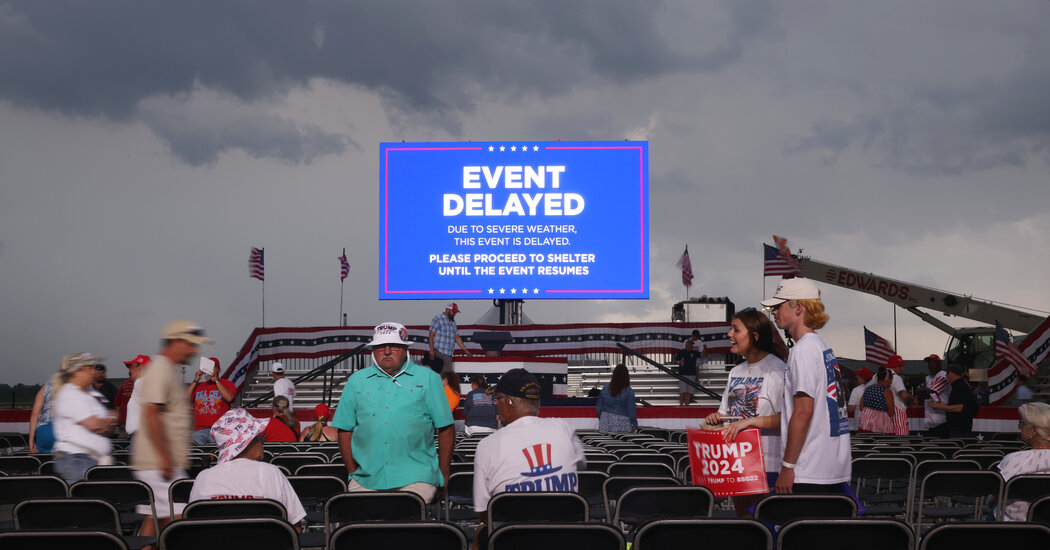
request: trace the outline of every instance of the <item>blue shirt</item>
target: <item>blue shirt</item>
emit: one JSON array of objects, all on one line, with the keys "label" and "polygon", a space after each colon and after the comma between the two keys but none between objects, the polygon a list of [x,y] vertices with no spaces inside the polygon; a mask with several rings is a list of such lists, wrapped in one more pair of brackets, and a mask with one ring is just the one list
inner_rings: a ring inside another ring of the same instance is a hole
[{"label": "blue shirt", "polygon": [[486,389],[479,388],[471,391],[462,400],[464,407],[464,422],[466,426],[472,426],[485,427],[495,429],[498,427],[496,406],[493,400],[493,394],[487,393]]},{"label": "blue shirt", "polygon": [[348,477],[369,489],[378,490],[395,489],[418,481],[442,487],[444,481],[439,465],[434,437],[435,429],[450,426],[454,422],[440,377],[430,369],[416,364],[408,359],[402,370],[392,378],[375,365],[356,372],[347,381],[331,424],[338,429],[353,432],[351,448],[358,469]]},{"label": "blue shirt", "polygon": [[637,421],[636,412],[635,395],[631,387],[624,388],[618,396],[612,396],[609,389],[609,384],[606,384],[599,394],[597,404],[597,415],[600,419],[602,412],[608,412],[628,417],[633,427],[637,429]]},{"label": "blue shirt", "polygon": [[444,312],[434,317],[429,327],[429,331],[434,333],[434,347],[436,351],[451,357],[454,351],[455,339],[457,331],[457,326],[456,322],[448,317]]}]

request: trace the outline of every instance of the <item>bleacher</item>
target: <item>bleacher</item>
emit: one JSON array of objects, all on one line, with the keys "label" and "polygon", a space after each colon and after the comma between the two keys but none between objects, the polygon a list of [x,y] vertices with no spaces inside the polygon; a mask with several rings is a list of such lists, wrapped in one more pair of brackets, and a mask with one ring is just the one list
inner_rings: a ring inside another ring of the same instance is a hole
[{"label": "bleacher", "polygon": [[[1025,448],[1014,434],[1000,434],[989,440],[860,434],[853,436],[853,488],[859,499],[784,494],[761,501],[753,519],[738,519],[729,498],[715,498],[707,488],[692,485],[685,431],[642,427],[637,434],[605,434],[581,429],[588,465],[579,475],[579,494],[508,493],[490,503],[490,548],[563,548],[668,549],[730,544],[735,548],[810,548],[825,547],[918,549],[1001,547],[1046,548],[1050,539],[1050,475],[1020,476],[1005,484],[995,467],[1004,454]],[[451,476],[446,493],[431,506],[406,493],[347,494],[342,458],[335,443],[266,443],[265,458],[285,472],[308,512],[303,533],[297,534],[286,521],[279,502],[224,501],[224,505],[196,506],[160,532],[161,550],[213,544],[230,544],[255,550],[277,548],[468,548],[478,521],[472,502],[473,458],[480,436],[457,436]],[[141,518],[132,513],[133,505],[153,498],[143,484],[132,480],[125,441],[115,441],[115,466],[100,466],[89,470],[84,481],[68,486],[53,473],[51,456],[26,453],[24,434],[0,434],[0,548],[136,548],[154,541],[134,536]],[[999,501],[1021,499],[1034,502],[1029,523],[998,522],[989,494]],[[191,477],[216,462],[214,445],[193,448]],[[172,486],[171,502],[187,502],[192,479]]]}]

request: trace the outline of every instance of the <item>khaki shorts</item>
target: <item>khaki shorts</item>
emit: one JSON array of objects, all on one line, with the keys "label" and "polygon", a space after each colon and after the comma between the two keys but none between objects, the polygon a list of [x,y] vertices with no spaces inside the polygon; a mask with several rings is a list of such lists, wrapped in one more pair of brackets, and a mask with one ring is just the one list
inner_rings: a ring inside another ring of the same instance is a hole
[{"label": "khaki shorts", "polygon": [[[421,482],[417,482],[402,487],[391,489],[393,490],[411,492],[416,494],[423,498],[424,502],[429,503],[433,501],[437,491],[437,487],[433,485]],[[355,480],[351,479],[348,484],[347,492],[371,492],[375,490],[369,489],[361,485]]]},{"label": "khaki shorts", "polygon": [[[698,392],[696,388],[684,382],[679,381],[679,392],[682,393],[694,394]],[[685,377],[694,381],[698,381],[697,375],[690,376],[688,375],[682,375]]]}]

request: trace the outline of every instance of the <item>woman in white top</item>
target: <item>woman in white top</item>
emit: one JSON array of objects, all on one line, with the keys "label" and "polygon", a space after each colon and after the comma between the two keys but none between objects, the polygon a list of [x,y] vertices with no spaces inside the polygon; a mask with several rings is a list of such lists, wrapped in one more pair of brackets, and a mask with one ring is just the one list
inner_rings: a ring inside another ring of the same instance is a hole
[{"label": "woman in white top", "polygon": [[[732,422],[723,429],[725,441],[732,442],[740,431],[752,427],[759,428],[768,483],[772,487],[781,468],[782,450],[780,439],[781,425],[780,414],[783,408],[783,383],[787,350],[774,340],[773,325],[764,314],[749,307],[735,315],[728,333],[731,345],[730,352],[743,356],[745,360],[731,370],[719,410],[705,418],[707,425],[718,425],[726,421]],[[738,516],[745,518],[749,509],[762,495],[733,496],[734,507]]]},{"label": "woman in white top", "polygon": [[[1018,475],[1027,474],[1050,474],[1050,405],[1039,402],[1022,404],[1018,409],[1020,416],[1019,424],[1021,439],[1033,448],[1008,454],[1003,458],[998,467],[1003,477],[1007,481]],[[1006,501],[1003,517],[1003,521],[1026,521],[1030,503],[1022,500]]]},{"label": "woman in white top", "polygon": [[54,446],[56,472],[70,485],[82,479],[88,469],[102,462],[108,462],[112,444],[107,436],[112,433],[116,425],[116,414],[104,405],[105,398],[91,386],[94,376],[94,366],[103,360],[87,353],[64,356],[60,370],[52,380],[56,397],[53,405],[54,427],[56,442]]}]

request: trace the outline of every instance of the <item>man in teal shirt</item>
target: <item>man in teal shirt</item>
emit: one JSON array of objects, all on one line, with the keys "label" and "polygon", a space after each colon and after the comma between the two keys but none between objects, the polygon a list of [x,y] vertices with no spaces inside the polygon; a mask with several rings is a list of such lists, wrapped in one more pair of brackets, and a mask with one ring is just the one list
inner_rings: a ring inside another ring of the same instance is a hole
[{"label": "man in teal shirt", "polygon": [[[417,493],[427,502],[431,502],[448,478],[455,435],[454,422],[440,376],[428,368],[416,364],[408,358],[408,332],[400,323],[386,322],[375,327],[373,339],[368,344],[375,364],[351,375],[345,386],[332,422],[339,431],[339,447],[349,475],[348,491],[403,490]],[[436,429],[438,437],[437,450],[432,440]]]}]

